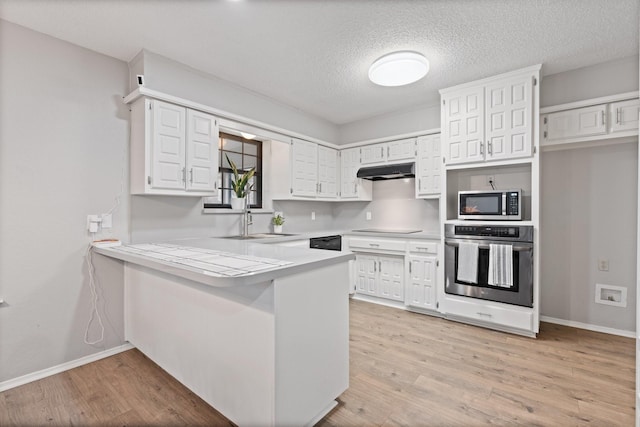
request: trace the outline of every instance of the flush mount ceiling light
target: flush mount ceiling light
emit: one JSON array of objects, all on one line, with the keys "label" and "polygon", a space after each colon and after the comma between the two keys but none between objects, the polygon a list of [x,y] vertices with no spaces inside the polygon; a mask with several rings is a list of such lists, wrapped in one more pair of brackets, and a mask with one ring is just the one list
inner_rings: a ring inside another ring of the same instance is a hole
[{"label": "flush mount ceiling light", "polygon": [[251,140],[255,138],[257,136],[249,133],[241,132],[240,131],[241,136],[246,139]]},{"label": "flush mount ceiling light", "polygon": [[374,83],[383,86],[400,86],[412,83],[424,77],[429,72],[429,62],[424,56],[416,52],[406,51],[401,51],[388,54],[381,57],[374,62],[369,69],[368,75],[370,80]]}]

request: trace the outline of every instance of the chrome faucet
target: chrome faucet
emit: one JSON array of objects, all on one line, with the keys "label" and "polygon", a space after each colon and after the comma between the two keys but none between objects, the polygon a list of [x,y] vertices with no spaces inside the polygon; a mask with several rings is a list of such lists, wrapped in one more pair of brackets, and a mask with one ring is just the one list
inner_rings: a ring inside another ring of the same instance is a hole
[{"label": "chrome faucet", "polygon": [[252,218],[251,211],[250,211],[248,199],[246,200],[245,201],[245,205],[243,213],[243,237],[245,237],[249,235],[249,225],[252,225]]}]

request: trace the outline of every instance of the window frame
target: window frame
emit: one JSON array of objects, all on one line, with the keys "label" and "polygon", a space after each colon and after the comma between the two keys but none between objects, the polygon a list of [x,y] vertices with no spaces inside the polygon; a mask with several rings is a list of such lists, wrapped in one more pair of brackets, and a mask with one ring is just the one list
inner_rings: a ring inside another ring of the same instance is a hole
[{"label": "window frame", "polygon": [[[260,209],[264,208],[263,161],[263,141],[256,139],[248,139],[241,136],[220,131],[219,136],[218,149],[219,163],[219,167],[216,180],[218,184],[217,188],[220,193],[215,197],[220,199],[220,203],[208,203],[206,198],[203,204],[204,209],[231,209],[231,205],[229,200],[225,201],[225,196],[226,192],[231,191],[231,187],[224,187],[225,175],[233,175],[232,168],[223,166],[226,164],[225,153],[231,153],[241,156],[243,164],[237,165],[239,170],[245,170],[244,163],[245,157],[252,157],[256,159],[256,171],[253,178],[254,186],[252,193],[255,193],[255,199],[257,203],[251,205],[251,208]],[[242,151],[225,150],[223,141],[226,139],[235,141],[241,143]],[[246,147],[249,145],[256,147],[256,154],[247,153]]]}]

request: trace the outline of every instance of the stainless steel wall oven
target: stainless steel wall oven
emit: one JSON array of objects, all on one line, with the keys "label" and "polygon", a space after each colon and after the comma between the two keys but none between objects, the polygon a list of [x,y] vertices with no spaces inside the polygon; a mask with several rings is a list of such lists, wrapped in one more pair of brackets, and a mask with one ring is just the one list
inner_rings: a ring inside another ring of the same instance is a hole
[{"label": "stainless steel wall oven", "polygon": [[[533,226],[507,226],[487,224],[462,225],[452,224],[445,224],[445,290],[447,294],[464,296],[528,307],[533,307]],[[510,245],[512,250],[512,284],[507,287],[490,285],[488,280],[490,265],[489,260],[490,244]],[[459,264],[459,244],[472,242],[478,245],[477,268],[477,280],[473,282],[460,280],[458,276]]]}]

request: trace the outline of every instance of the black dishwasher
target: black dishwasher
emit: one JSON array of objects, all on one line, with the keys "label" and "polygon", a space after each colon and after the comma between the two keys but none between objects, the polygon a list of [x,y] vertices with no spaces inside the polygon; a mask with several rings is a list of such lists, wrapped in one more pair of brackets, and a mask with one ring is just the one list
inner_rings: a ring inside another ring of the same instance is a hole
[{"label": "black dishwasher", "polygon": [[328,250],[341,251],[342,247],[341,240],[342,242],[341,235],[334,235],[330,236],[326,236],[320,237],[310,238],[310,248]]}]

